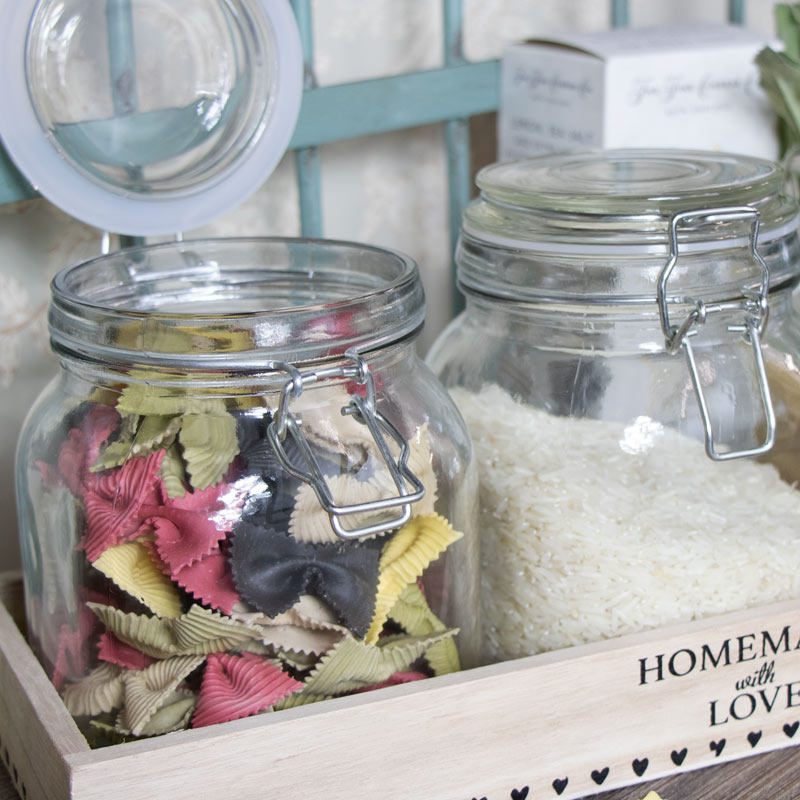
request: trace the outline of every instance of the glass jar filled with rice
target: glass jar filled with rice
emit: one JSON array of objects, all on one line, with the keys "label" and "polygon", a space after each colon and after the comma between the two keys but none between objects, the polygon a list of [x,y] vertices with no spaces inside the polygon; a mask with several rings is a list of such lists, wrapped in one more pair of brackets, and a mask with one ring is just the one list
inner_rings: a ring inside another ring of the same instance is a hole
[{"label": "glass jar filled with rice", "polygon": [[30,411],[18,448],[17,491],[29,641],[91,744],[104,744],[208,725],[454,671],[478,661],[477,551],[473,524],[476,484],[467,429],[443,388],[416,355],[413,344],[424,317],[424,296],[416,264],[399,253],[358,244],[296,239],[222,239],[178,242],[132,248],[66,269],[54,279],[49,317],[51,342],[63,368]]},{"label": "glass jar filled with rice", "polygon": [[486,661],[506,660],[800,595],[800,333],[791,300],[800,272],[797,201],[784,195],[781,168],[765,160],[717,153],[633,150],[551,155],[489,166],[477,175],[480,197],[466,210],[456,259],[467,308],[440,337],[427,359],[452,394],[470,428],[480,472],[483,617]]}]

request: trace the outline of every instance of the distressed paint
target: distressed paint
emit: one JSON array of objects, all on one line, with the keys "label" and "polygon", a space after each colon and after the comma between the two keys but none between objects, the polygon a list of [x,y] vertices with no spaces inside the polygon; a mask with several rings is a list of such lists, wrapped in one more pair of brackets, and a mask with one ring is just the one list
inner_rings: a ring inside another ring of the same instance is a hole
[{"label": "distressed paint", "polygon": [[298,148],[460,118],[496,110],[499,102],[499,61],[489,60],[377,79],[313,89],[305,92],[297,126],[289,148]]},{"label": "distressed paint", "polygon": [[728,7],[728,11],[729,21],[736,24],[744,25],[746,20],[745,7],[745,0],[729,0]]},{"label": "distressed paint", "polygon": [[[300,208],[301,234],[306,237],[321,238],[323,234],[321,177],[321,166],[319,150],[313,145],[298,149],[295,155]],[[298,25],[303,53],[304,65],[304,91],[313,90],[317,85],[314,67],[314,49],[311,4],[310,0],[292,0],[292,6]]]},{"label": "distressed paint", "polygon": [[[459,234],[463,210],[469,201],[471,185],[470,138],[468,117],[464,116],[446,121],[445,130],[448,173],[448,199],[450,242],[450,251],[452,286],[452,312],[457,313],[463,309],[464,299],[456,284],[456,268],[454,257]],[[463,6],[461,0],[444,0],[443,6],[444,24],[444,50],[446,67],[451,67],[465,63],[463,52]]]},{"label": "distressed paint", "polygon": [[611,5],[611,23],[612,27],[627,27],[629,24],[629,7],[628,0],[612,0]]}]

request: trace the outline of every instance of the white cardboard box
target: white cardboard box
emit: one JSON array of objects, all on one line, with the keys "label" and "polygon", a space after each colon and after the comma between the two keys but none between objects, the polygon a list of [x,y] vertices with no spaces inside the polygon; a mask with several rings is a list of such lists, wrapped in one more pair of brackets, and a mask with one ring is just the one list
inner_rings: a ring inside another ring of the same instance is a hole
[{"label": "white cardboard box", "polygon": [[592,33],[569,34],[553,40],[535,40],[507,47],[502,60],[501,106],[498,121],[499,158],[503,160],[549,152],[599,148],[636,147],[662,147],[728,151],[775,159],[780,155],[774,115],[761,87],[754,57],[766,44],[778,49],[781,45],[740,26],[698,24],[653,28],[625,28]]}]

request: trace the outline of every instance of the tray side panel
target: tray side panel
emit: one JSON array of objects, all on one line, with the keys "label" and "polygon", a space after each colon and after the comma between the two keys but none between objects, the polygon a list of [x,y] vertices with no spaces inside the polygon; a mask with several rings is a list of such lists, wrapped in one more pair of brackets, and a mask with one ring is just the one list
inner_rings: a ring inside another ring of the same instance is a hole
[{"label": "tray side panel", "polygon": [[172,800],[224,794],[242,800],[326,798],[332,800],[427,798],[433,800],[573,798],[792,745],[800,736],[800,603],[790,603],[489,667],[364,695],[144,741],[68,758],[73,768],[73,800],[102,800],[110,782],[126,800],[144,800],[165,792]]},{"label": "tray side panel", "polygon": [[[68,753],[87,752],[88,746],[16,625],[5,605],[0,605],[0,754],[21,796],[28,800],[65,800],[71,796],[69,768],[64,757]],[[21,595],[21,584],[15,576],[3,576],[0,580],[0,596]]]},{"label": "tray side panel", "polygon": [[0,605],[4,606],[21,632],[25,634],[25,625],[24,602],[22,578],[22,572],[11,572],[7,573],[0,573]]}]

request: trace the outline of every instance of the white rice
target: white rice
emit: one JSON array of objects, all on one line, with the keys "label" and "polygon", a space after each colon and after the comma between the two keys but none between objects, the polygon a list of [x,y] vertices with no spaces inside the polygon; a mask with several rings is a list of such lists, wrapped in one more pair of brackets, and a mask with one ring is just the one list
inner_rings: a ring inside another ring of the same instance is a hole
[{"label": "white rice", "polygon": [[470,428],[481,476],[482,605],[487,661],[503,660],[612,637],[649,628],[800,596],[800,493],[780,479],[774,467],[744,459],[719,463],[707,458],[702,444],[642,417],[634,425],[553,416],[515,401],[498,386],[489,386],[477,394],[458,389],[450,390]]}]

